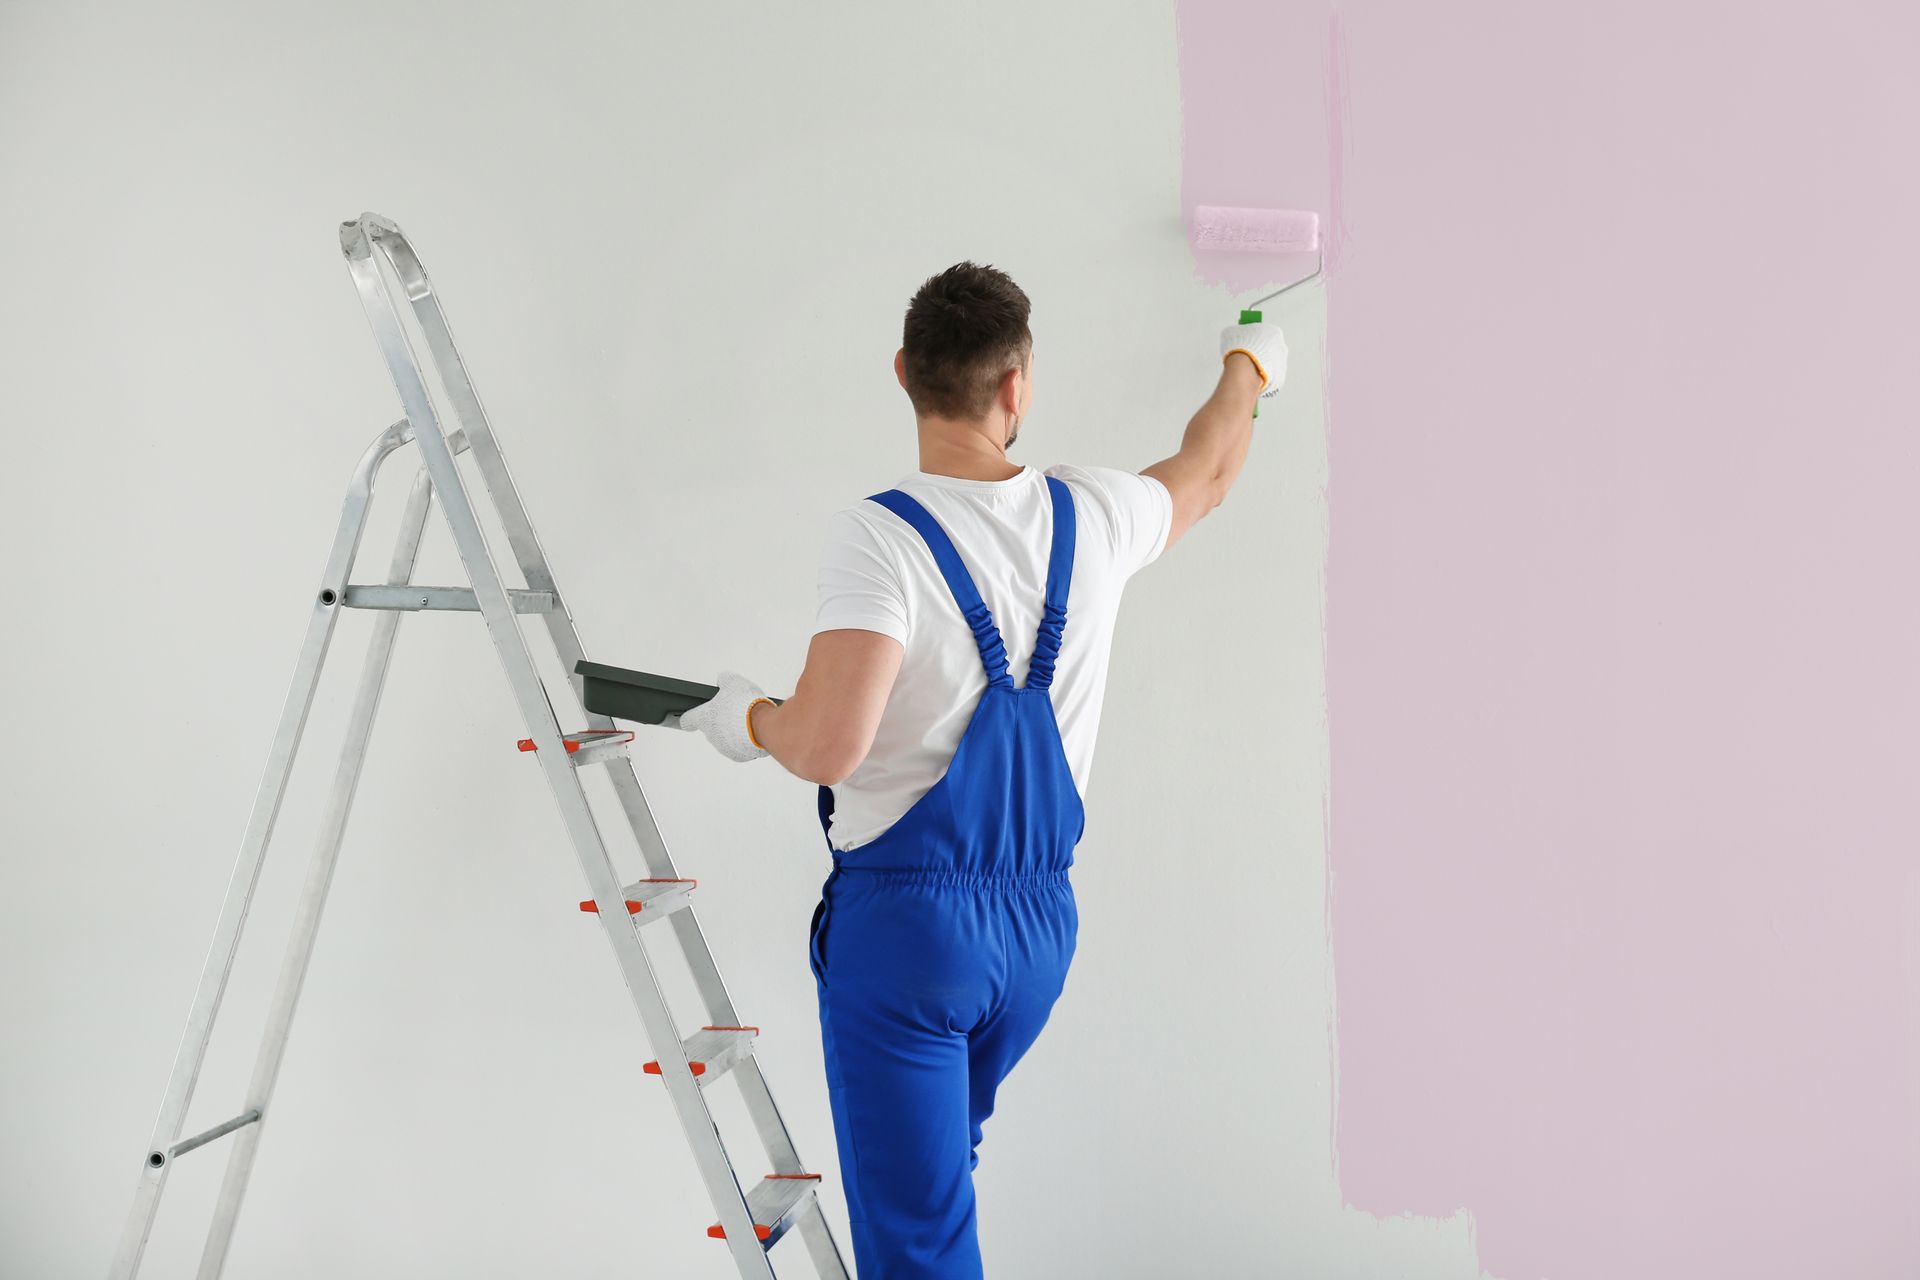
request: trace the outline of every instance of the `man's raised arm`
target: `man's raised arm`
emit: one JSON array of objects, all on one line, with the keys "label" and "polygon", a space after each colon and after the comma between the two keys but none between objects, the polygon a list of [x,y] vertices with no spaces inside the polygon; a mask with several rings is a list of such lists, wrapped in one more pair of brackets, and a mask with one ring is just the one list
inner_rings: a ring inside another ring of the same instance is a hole
[{"label": "man's raised arm", "polygon": [[1166,486],[1172,498],[1172,521],[1165,545],[1167,549],[1201,518],[1223,501],[1248,455],[1254,422],[1253,411],[1258,398],[1276,393],[1285,379],[1287,353],[1283,337],[1277,325],[1261,323],[1230,326],[1222,334],[1224,368],[1214,391],[1189,422],[1179,452],[1142,470],[1141,474],[1154,476]]}]

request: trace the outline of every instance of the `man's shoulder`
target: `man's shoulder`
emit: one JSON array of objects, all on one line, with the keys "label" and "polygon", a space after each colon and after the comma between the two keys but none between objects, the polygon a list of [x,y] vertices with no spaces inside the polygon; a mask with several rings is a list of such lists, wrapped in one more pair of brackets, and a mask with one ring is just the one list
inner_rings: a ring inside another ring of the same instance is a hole
[{"label": "man's shoulder", "polygon": [[1105,483],[1117,474],[1126,474],[1119,469],[1088,464],[1056,463],[1045,468],[1045,474],[1070,481],[1098,482]]},{"label": "man's shoulder", "polygon": [[884,525],[887,508],[876,499],[896,490],[910,496],[907,483],[903,480],[884,484],[848,501],[832,513],[836,520],[855,520]]},{"label": "man's shoulder", "polygon": [[896,560],[906,539],[903,535],[911,532],[908,526],[880,504],[865,498],[860,498],[830,512],[824,525],[828,549],[850,549],[883,554],[890,560]]},{"label": "man's shoulder", "polygon": [[877,505],[863,498],[840,507],[829,514],[827,520],[830,535],[836,538],[871,538],[880,526],[875,517],[880,510]]},{"label": "man's shoulder", "polygon": [[1164,548],[1171,527],[1172,501],[1170,493],[1158,477],[1117,468],[1063,464],[1047,469],[1087,498],[1088,525],[1102,526],[1124,578],[1154,560]]},{"label": "man's shoulder", "polygon": [[1150,504],[1159,496],[1151,492],[1155,486],[1165,487],[1154,477],[1117,467],[1060,463],[1046,468],[1045,474],[1060,479],[1078,492],[1087,494],[1106,512],[1137,508],[1144,504]]}]

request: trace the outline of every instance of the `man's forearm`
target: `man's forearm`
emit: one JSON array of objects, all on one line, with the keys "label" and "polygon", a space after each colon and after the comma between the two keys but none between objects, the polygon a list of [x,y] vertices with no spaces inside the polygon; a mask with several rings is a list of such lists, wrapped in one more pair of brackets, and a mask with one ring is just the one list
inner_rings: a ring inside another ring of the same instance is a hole
[{"label": "man's forearm", "polygon": [[781,703],[763,702],[753,705],[748,714],[749,729],[754,741],[790,772],[809,782],[824,782],[807,748],[817,739],[817,735],[808,732],[794,712],[804,713],[805,707],[795,708],[791,698]]},{"label": "man's forearm", "polygon": [[1258,369],[1244,353],[1232,352],[1226,357],[1215,390],[1192,417],[1184,433],[1180,448],[1172,455],[1144,469],[1141,474],[1160,480],[1167,488],[1173,504],[1172,524],[1167,533],[1167,546],[1179,540],[1194,524],[1223,502],[1249,452],[1254,408],[1264,384]]},{"label": "man's forearm", "polygon": [[1238,353],[1227,357],[1216,389],[1191,419],[1182,438],[1181,452],[1211,469],[1220,498],[1229,489],[1248,456],[1253,430],[1253,413],[1262,385],[1261,376],[1251,360]]}]

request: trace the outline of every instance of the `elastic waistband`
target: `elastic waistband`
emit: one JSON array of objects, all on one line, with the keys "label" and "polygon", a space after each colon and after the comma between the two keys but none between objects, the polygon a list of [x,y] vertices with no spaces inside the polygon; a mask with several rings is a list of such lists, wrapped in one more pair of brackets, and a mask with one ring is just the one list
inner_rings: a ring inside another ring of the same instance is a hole
[{"label": "elastic waistband", "polygon": [[859,877],[862,883],[890,885],[938,885],[997,891],[1030,891],[1070,885],[1069,869],[1024,873],[977,872],[919,868],[872,868],[840,865],[835,869],[842,874]]}]

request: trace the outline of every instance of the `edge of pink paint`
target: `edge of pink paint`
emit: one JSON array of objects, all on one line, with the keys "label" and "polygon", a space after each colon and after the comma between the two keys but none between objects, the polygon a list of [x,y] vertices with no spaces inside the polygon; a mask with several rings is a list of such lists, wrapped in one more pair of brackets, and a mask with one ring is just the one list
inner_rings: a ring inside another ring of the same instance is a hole
[{"label": "edge of pink paint", "polygon": [[[1470,1213],[1474,1243],[1492,1274],[1562,1280],[1908,1275],[1920,1246],[1920,953],[1920,821],[1900,799],[1918,773],[1920,603],[1902,591],[1920,535],[1909,368],[1920,274],[1920,179],[1887,163],[1920,99],[1896,52],[1920,42],[1920,13],[1887,9],[1856,23],[1751,11],[1734,24],[1705,9],[1562,10],[1488,3],[1334,15],[1326,4],[1180,2],[1184,203],[1324,208],[1328,262],[1341,264],[1337,333],[1347,368],[1332,456],[1327,646],[1333,782],[1326,804],[1329,933],[1336,970],[1334,1169],[1345,1202],[1381,1215]],[[1803,224],[1769,216],[1794,189],[1844,223],[1845,251],[1795,254]],[[1285,282],[1276,265],[1195,254],[1198,278],[1240,292]],[[1349,163],[1350,84],[1365,103],[1366,163]],[[1349,258],[1348,217],[1364,220],[1368,254]]]}]

